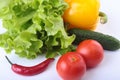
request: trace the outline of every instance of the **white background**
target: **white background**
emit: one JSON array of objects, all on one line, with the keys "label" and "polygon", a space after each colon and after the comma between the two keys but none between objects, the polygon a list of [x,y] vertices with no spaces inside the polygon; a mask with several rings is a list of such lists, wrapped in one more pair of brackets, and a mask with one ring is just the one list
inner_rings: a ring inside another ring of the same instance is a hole
[{"label": "white background", "polygon": [[[88,70],[85,75],[82,79],[83,80],[120,80],[120,49],[116,51],[106,51],[105,49],[105,55],[104,59],[100,65],[95,68]],[[3,80],[62,80],[58,75],[56,71],[56,63],[58,59],[58,57],[56,57],[55,61],[52,63],[46,71],[38,75],[29,77],[23,76],[16,74],[11,70],[11,66],[7,61],[4,56],[6,54],[2,48],[0,48],[0,79]],[[103,25],[99,24],[96,30],[96,31],[111,35],[115,37],[120,40],[120,9],[120,1],[118,0],[101,0],[101,8],[100,10],[104,12],[108,15],[108,23]],[[17,63],[23,65],[27,65],[29,66],[37,64],[44,60],[45,58],[44,56],[40,56],[36,59],[32,60],[28,60],[23,58],[19,58],[18,56],[13,53],[7,56],[9,57],[9,58],[12,62]],[[0,33],[4,32],[3,31],[1,24],[0,25]]]}]

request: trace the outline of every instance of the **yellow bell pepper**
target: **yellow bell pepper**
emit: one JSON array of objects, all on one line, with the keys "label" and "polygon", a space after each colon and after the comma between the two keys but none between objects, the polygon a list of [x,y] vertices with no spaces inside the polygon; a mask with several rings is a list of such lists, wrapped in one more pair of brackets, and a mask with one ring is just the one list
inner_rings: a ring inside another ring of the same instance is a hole
[{"label": "yellow bell pepper", "polygon": [[67,2],[69,6],[70,7],[66,9],[63,15],[63,18],[65,23],[69,23],[70,25],[69,24],[68,28],[77,28],[90,30],[94,30],[96,27],[96,23],[98,22],[99,16],[100,2],[99,0],[65,0],[65,2]]}]

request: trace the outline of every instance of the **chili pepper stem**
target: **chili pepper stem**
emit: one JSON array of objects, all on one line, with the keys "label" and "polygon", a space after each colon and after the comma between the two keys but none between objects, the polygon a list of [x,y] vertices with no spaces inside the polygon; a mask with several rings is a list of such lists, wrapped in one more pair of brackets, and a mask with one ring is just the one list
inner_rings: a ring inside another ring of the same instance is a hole
[{"label": "chili pepper stem", "polygon": [[9,60],[7,56],[5,56],[5,57],[10,64],[12,65],[13,63]]},{"label": "chili pepper stem", "polygon": [[107,15],[105,13],[100,11],[99,14],[100,19],[100,23],[103,24],[107,23],[108,19]]}]

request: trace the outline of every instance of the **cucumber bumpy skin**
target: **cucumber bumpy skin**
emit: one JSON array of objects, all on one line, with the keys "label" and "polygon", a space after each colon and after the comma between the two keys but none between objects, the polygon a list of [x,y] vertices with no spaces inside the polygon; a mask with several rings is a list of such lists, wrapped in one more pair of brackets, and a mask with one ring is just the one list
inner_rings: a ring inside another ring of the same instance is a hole
[{"label": "cucumber bumpy skin", "polygon": [[97,41],[102,45],[104,50],[115,51],[113,50],[118,50],[120,47],[120,41],[114,37],[109,35],[108,35],[98,32],[87,30],[82,30],[78,29],[74,28],[76,29],[71,29],[66,32],[68,32],[68,36],[69,35],[75,34],[76,36],[76,37],[73,43],[74,45],[78,45],[81,41],[88,39],[93,39]]}]

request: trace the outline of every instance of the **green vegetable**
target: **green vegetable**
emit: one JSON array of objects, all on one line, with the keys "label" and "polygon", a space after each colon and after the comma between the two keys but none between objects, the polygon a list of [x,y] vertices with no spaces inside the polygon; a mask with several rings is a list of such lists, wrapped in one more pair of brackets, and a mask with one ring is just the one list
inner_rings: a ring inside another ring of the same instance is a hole
[{"label": "green vegetable", "polygon": [[4,32],[6,33],[0,34],[0,46],[4,48],[5,49],[7,53],[9,53],[13,50],[15,50],[15,53],[20,56],[22,57],[31,58],[29,59],[37,57],[39,54],[46,53],[46,57],[54,57],[59,51],[62,52],[70,50],[69,48],[74,40],[76,35],[68,36],[64,28],[63,20],[62,17],[61,17],[64,11],[67,7],[67,4],[63,1],[65,0],[0,0],[0,18],[1,18],[3,23],[3,27],[8,31]]},{"label": "green vegetable", "polygon": [[120,48],[120,41],[114,37],[109,35],[108,35],[98,32],[87,30],[73,29],[69,30],[68,29],[68,34],[71,35],[75,34],[76,36],[76,38],[74,42],[72,43],[76,45],[77,45],[82,41],[86,39],[92,39],[96,40],[102,45],[105,50],[109,50],[112,51],[116,50]]}]

